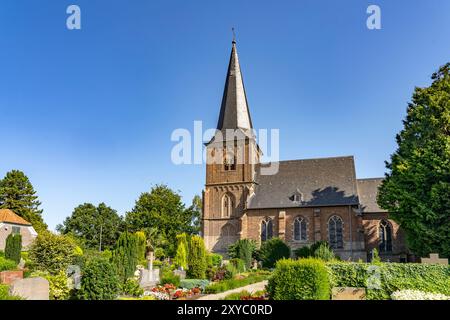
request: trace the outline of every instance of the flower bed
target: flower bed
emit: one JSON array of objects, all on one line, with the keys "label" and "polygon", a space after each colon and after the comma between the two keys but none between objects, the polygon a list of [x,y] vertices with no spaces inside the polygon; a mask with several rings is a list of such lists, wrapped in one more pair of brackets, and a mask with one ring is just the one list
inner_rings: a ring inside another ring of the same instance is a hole
[{"label": "flower bed", "polygon": [[246,276],[240,275],[235,278],[212,283],[205,288],[205,293],[212,294],[218,293],[245,286],[248,285],[266,280],[270,277],[271,273],[269,272],[264,272],[262,271],[260,272],[251,273]]},{"label": "flower bed", "polygon": [[149,291],[144,292],[144,296],[152,296],[160,300],[171,300],[184,299],[191,298],[202,293],[201,288],[195,287],[191,289],[182,288],[178,288],[172,284],[166,284],[164,285],[160,285],[153,288]]},{"label": "flower bed", "polygon": [[450,296],[448,296],[443,294],[424,292],[416,290],[402,290],[392,293],[391,298],[393,300],[450,300]]}]

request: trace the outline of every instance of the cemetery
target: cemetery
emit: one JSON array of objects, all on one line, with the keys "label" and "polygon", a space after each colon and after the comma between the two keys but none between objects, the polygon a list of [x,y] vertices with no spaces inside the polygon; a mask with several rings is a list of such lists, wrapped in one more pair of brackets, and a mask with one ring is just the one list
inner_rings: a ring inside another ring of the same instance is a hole
[{"label": "cemetery", "polygon": [[343,261],[333,254],[326,242],[316,244],[317,250],[301,256],[299,251],[292,253],[280,239],[274,238],[267,241],[260,246],[248,239],[239,240],[231,245],[225,260],[222,255],[207,252],[202,238],[195,235],[180,234],[176,238],[176,256],[159,259],[155,257],[155,249],[142,232],[133,233],[122,232],[114,249],[101,252],[84,251],[68,238],[50,233],[41,234],[28,251],[21,251],[21,246],[14,245],[16,235],[9,237],[5,252],[0,252],[0,299],[43,300],[64,300],[71,299],[94,300],[208,300],[213,299],[236,300],[397,300],[448,300],[450,296],[450,271],[447,260],[433,254],[418,263],[399,263],[381,262],[376,253],[371,263]]}]

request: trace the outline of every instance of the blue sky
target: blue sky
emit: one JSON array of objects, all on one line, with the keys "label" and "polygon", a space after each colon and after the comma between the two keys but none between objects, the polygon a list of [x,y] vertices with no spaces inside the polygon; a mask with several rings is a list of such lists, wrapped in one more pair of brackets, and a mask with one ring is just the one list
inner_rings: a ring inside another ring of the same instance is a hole
[{"label": "blue sky", "polygon": [[[169,156],[174,143],[169,138],[175,128],[193,129],[193,120],[202,120],[207,128],[214,127],[217,121],[231,44],[231,26],[236,28],[239,55],[253,123],[256,128],[280,128],[280,159],[291,159],[348,155],[355,155],[357,175],[361,177],[383,176],[384,162],[395,149],[395,135],[399,130],[414,86],[428,86],[431,73],[450,60],[450,2],[445,0],[423,1],[330,1],[305,0],[285,1],[158,1],[42,0],[38,1],[2,0],[0,6],[0,134],[1,138],[0,177],[12,169],[20,169],[28,175],[40,197],[46,221],[52,229],[73,211],[74,206],[86,202],[105,202],[122,214],[131,209],[139,195],[158,183],[165,183],[181,193],[186,203],[203,189],[205,169],[202,165],[173,165]],[[82,12],[82,30],[69,31],[66,27],[66,8],[71,4],[79,5]],[[366,29],[366,9],[370,3],[381,6],[382,30]]]}]

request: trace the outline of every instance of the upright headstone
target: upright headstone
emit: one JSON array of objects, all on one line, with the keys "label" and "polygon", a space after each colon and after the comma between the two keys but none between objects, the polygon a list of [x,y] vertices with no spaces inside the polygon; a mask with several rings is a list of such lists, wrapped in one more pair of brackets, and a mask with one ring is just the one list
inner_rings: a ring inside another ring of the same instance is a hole
[{"label": "upright headstone", "polygon": [[49,282],[45,279],[41,277],[37,277],[33,278],[28,278],[14,281],[10,287],[10,294],[16,296],[20,297],[27,300],[49,300]]},{"label": "upright headstone", "polygon": [[437,264],[448,265],[448,259],[443,258],[439,258],[439,254],[434,253],[430,253],[430,254],[429,258],[421,258],[421,263],[426,264]]}]

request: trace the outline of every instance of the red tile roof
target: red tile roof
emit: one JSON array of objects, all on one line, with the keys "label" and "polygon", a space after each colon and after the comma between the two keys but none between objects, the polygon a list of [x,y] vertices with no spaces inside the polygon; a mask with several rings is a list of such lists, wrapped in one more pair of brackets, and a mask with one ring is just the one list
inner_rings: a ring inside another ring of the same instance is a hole
[{"label": "red tile roof", "polygon": [[0,209],[0,222],[5,222],[15,224],[27,225],[31,225],[31,223],[30,223],[24,219],[13,212],[12,210],[8,209]]}]

